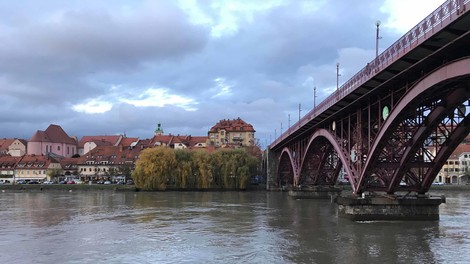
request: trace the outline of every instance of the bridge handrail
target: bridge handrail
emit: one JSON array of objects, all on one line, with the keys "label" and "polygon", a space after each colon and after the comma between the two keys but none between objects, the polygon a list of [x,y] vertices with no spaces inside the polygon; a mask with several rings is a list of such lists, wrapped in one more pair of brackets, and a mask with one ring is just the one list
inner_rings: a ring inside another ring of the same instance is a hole
[{"label": "bridge handrail", "polygon": [[[376,74],[396,61],[419,44],[428,39],[462,14],[468,11],[466,7],[470,0],[448,0],[440,6],[394,43],[347,81],[338,89],[330,95],[293,125],[289,128],[270,144],[270,148],[276,145],[285,138],[312,119],[332,106],[356,89],[372,78]],[[430,32],[431,30],[431,34],[426,34]]]}]

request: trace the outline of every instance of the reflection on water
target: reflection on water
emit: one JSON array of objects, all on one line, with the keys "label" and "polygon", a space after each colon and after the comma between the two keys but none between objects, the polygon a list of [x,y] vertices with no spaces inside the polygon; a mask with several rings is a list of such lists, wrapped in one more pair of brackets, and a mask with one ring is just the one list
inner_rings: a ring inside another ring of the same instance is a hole
[{"label": "reflection on water", "polygon": [[428,222],[353,222],[337,217],[336,206],[329,201],[295,200],[282,193],[248,192],[204,192],[127,193],[105,192],[36,192],[0,193],[0,247],[4,250],[0,255],[0,263],[228,263],[454,263],[470,258],[470,199],[465,192],[446,193],[448,203],[441,205],[441,220]]}]

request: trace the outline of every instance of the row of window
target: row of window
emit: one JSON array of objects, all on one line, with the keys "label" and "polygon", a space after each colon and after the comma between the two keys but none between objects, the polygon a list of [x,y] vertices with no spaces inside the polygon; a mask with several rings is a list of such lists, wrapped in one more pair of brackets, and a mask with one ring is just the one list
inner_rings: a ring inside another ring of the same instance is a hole
[{"label": "row of window", "polygon": [[[101,172],[101,171],[105,172],[107,171],[106,168],[88,168],[88,171],[87,168],[80,168],[80,171],[83,172],[89,171],[90,172],[94,171],[95,172]],[[109,169],[108,170],[109,172]]]},{"label": "row of window", "polygon": [[31,175],[46,174],[46,173],[45,169],[44,171],[38,170],[40,171],[32,170],[23,170],[19,171],[19,174],[26,175]]},{"label": "row of window", "polygon": [[[71,148],[72,152],[70,152],[70,148],[68,145],[67,148],[66,154],[69,155],[72,153],[73,154],[75,154],[75,147],[73,147]],[[46,153],[49,152],[53,152],[52,147],[51,145],[47,145],[45,146],[46,148]],[[61,145],[57,146],[57,151],[61,151],[61,146],[59,146]]]},{"label": "row of window", "polygon": [[465,168],[444,168],[444,172],[464,172],[465,170]]}]

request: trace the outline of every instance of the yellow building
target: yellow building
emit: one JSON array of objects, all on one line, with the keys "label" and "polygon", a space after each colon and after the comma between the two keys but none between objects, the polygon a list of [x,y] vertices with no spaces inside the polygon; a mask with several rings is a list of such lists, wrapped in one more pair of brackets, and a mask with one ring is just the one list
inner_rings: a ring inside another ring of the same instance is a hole
[{"label": "yellow building", "polygon": [[210,144],[221,147],[222,146],[232,145],[237,146],[253,146],[255,142],[255,131],[252,125],[247,123],[240,118],[230,120],[220,120],[217,124],[212,127],[208,133]]}]

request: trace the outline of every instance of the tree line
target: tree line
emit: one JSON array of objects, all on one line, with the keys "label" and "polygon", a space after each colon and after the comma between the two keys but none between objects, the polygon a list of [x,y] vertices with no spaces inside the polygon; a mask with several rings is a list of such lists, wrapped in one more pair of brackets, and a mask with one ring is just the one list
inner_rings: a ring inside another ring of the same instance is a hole
[{"label": "tree line", "polygon": [[136,187],[145,190],[164,190],[168,189],[191,190],[223,189],[236,190],[245,190],[250,181],[251,177],[258,174],[259,158],[252,155],[243,149],[220,149],[211,153],[201,150],[196,151],[188,150],[178,150],[162,147],[144,149],[140,154],[140,158],[136,161],[136,167],[132,175],[135,183]]}]

